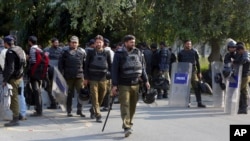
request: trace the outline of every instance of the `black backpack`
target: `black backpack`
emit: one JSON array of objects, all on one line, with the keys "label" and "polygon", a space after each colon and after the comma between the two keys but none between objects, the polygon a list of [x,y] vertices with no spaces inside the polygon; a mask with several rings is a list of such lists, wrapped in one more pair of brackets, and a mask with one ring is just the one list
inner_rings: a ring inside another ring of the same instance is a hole
[{"label": "black backpack", "polygon": [[17,68],[15,68],[14,74],[15,78],[20,78],[22,77],[24,73],[24,69],[26,65],[26,56],[24,51],[21,47],[17,46],[13,47],[11,47],[10,50],[14,52],[18,57],[19,58],[19,62]]}]

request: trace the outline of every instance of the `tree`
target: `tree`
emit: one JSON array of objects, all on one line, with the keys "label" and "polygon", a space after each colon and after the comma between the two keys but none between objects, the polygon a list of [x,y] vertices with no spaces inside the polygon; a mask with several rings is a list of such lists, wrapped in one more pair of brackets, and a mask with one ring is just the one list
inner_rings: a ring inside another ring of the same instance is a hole
[{"label": "tree", "polygon": [[97,34],[101,34],[117,43],[126,34],[133,34],[137,37],[137,41],[158,42],[165,41],[170,44],[177,40],[190,39],[194,42],[208,42],[211,46],[212,52],[209,58],[210,61],[219,60],[220,56],[219,52],[221,43],[225,39],[230,37],[237,41],[249,42],[250,38],[250,13],[249,9],[250,5],[250,0],[216,0],[204,1],[196,0],[192,1],[186,0],[142,0],[138,1],[134,0],[104,0],[69,0],[65,1],[61,0],[34,0],[30,1],[10,0],[3,2],[0,0],[0,15],[8,9],[14,9],[8,11],[8,16],[3,14],[4,23],[0,22],[0,26],[6,35],[6,31],[12,29],[19,30],[21,41],[22,39],[24,45],[29,35],[37,35],[41,44],[48,45],[48,40],[52,37],[57,37],[62,41],[67,41],[70,35],[75,35],[79,36],[82,43],[86,42]]},{"label": "tree", "polygon": [[107,2],[104,0],[95,1],[91,0],[81,1],[83,0],[66,0],[68,1],[58,0],[53,1],[49,0],[36,0],[30,1],[10,0],[3,4],[5,5],[0,7],[11,7],[15,10],[9,12],[10,17],[13,17],[12,20],[16,29],[19,30],[20,36],[19,36],[23,42],[22,44],[26,43],[28,36],[32,35],[36,35],[39,40],[39,44],[46,45],[49,39],[54,36],[58,37],[62,41],[66,41],[72,35],[76,35],[83,38],[81,40],[83,43],[87,41],[86,35],[89,36],[99,34],[112,35],[107,32],[114,31],[115,27],[116,28],[114,23],[125,17],[130,16],[131,18],[131,13],[135,8],[134,1],[128,0],[110,0]]},{"label": "tree", "polygon": [[161,0],[147,0],[152,3],[153,3],[151,7],[152,13],[148,15],[150,21],[147,28],[150,32],[147,33],[152,34],[157,37],[155,34],[162,36],[170,42],[172,42],[178,39],[185,39],[189,38],[196,42],[201,41],[210,43],[212,49],[212,53],[210,54],[209,61],[218,61],[220,58],[220,46],[223,40],[229,37],[238,40],[249,42],[250,38],[250,25],[250,11],[249,13],[250,1],[248,0],[243,0],[239,1],[235,0],[225,0],[217,1],[219,0],[202,1],[196,0],[192,1],[182,0],[167,0],[169,1]]}]

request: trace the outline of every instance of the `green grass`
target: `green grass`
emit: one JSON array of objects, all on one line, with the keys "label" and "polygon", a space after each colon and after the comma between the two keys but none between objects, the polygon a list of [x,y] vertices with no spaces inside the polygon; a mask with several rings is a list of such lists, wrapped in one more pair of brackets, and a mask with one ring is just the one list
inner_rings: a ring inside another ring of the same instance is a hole
[{"label": "green grass", "polygon": [[208,57],[200,57],[200,62],[201,72],[202,72],[206,70],[208,70],[209,66],[209,62],[207,58]]}]

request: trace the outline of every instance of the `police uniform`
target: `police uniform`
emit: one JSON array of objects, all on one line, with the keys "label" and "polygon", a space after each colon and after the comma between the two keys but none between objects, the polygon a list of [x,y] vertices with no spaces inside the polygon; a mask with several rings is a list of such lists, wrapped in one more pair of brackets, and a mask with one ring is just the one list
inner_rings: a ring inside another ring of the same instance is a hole
[{"label": "police uniform", "polygon": [[[240,95],[239,107],[238,114],[247,114],[248,109],[248,85],[250,78],[249,79],[250,71],[250,61],[247,50],[246,52],[245,50],[243,54],[238,54],[238,52],[235,56],[235,61],[234,59],[233,64],[243,65],[242,66],[242,76],[241,80]],[[237,47],[237,51],[239,49],[244,49],[244,46],[242,45],[238,45]]]},{"label": "police uniform", "polygon": [[125,131],[131,129],[132,125],[132,121],[135,113],[137,101],[138,101],[139,81],[141,77],[144,82],[148,82],[148,78],[146,73],[142,54],[139,49],[135,48],[135,47],[130,51],[129,51],[124,47],[118,49],[115,53],[114,60],[112,66],[112,83],[113,87],[116,86],[118,87],[120,104],[121,116],[123,122],[122,127]]},{"label": "police uniform", "polygon": [[[169,82],[170,82],[169,71],[170,64],[171,54],[169,50],[167,49],[169,48],[164,47],[160,49],[158,54],[159,64],[158,63],[159,67],[159,72],[161,73],[157,75],[163,75],[165,79]],[[156,98],[161,99],[163,96],[163,98],[167,98],[168,96],[167,97],[168,93],[167,95],[167,89],[163,89],[163,90],[163,95],[161,91],[162,91],[161,89],[158,89],[158,97]]]},{"label": "police uniform", "polygon": [[58,63],[59,59],[62,54],[63,50],[61,47],[55,47],[51,46],[53,47],[48,47],[44,49],[44,52],[48,52],[49,54],[50,64],[48,72],[49,75],[48,76],[46,79],[47,85],[46,84],[46,89],[48,93],[49,98],[51,102],[51,103],[50,107],[47,108],[52,109],[56,109],[57,105],[56,107],[56,101],[52,94],[52,87],[53,73],[53,69],[54,67],[58,67]]},{"label": "police uniform", "polygon": [[[19,107],[18,90],[21,80],[22,75],[23,77],[23,70],[24,64],[21,64],[21,62],[25,60],[25,57],[24,52],[20,47],[16,46],[15,47],[13,43],[7,51],[6,54],[4,67],[3,74],[3,83],[7,83],[11,84],[13,88],[12,91],[11,102],[10,109],[12,110],[13,114],[13,120],[8,123],[5,124],[5,126],[14,126],[19,125],[19,121],[18,123],[19,117]],[[7,35],[7,37],[3,40],[6,42],[10,42],[10,40]],[[11,39],[13,42],[14,40],[13,38],[13,40]]]},{"label": "police uniform", "polygon": [[107,72],[110,72],[111,68],[111,56],[109,52],[105,50],[98,51],[96,49],[92,50],[89,50],[86,60],[85,69],[85,73],[84,78],[89,81],[90,91],[92,106],[91,110],[90,108],[91,116],[93,119],[93,114],[95,115],[97,123],[98,122],[102,122],[101,119],[102,118],[100,110],[100,106],[102,103],[106,93],[107,89],[107,77],[106,79]]},{"label": "police uniform", "polygon": [[[68,86],[68,90],[67,103],[66,102],[67,108],[67,113],[70,118],[73,115],[71,114],[72,108],[72,99],[74,95],[74,90],[76,89],[78,94],[79,94],[81,89],[83,86],[83,78],[84,67],[86,56],[86,54],[84,50],[79,47],[75,50],[68,47],[68,48],[64,50],[64,51],[59,59],[58,67],[60,71],[63,75],[66,81]],[[82,114],[82,103],[81,105],[78,101],[77,106],[77,115],[81,115],[79,116],[84,117],[86,116]]]},{"label": "police uniform", "polygon": [[201,91],[198,85],[199,85],[199,80],[197,76],[198,73],[201,73],[200,70],[199,56],[197,51],[193,49],[187,50],[184,49],[182,50],[178,53],[178,61],[181,62],[187,62],[192,64],[192,70],[191,83],[192,87],[194,90],[196,98],[198,105],[198,107],[204,107],[206,106],[202,104],[201,93]]}]

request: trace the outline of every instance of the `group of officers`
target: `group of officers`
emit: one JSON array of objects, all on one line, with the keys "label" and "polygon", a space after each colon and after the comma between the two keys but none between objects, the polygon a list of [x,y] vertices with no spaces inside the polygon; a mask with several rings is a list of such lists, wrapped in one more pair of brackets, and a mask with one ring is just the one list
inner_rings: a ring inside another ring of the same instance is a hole
[{"label": "group of officers", "polygon": [[[133,119],[136,110],[136,106],[138,99],[138,94],[141,82],[148,89],[150,89],[150,82],[154,88],[152,80],[158,76],[162,76],[170,83],[169,71],[171,70],[171,63],[176,61],[181,62],[187,62],[192,64],[192,72],[191,83],[194,90],[198,106],[202,108],[207,107],[202,102],[201,95],[201,91],[197,84],[202,77],[200,67],[198,52],[192,48],[192,44],[191,40],[184,40],[184,49],[179,52],[176,58],[169,48],[164,43],[160,43],[160,48],[158,49],[157,44],[152,44],[150,49],[142,44],[136,47],[135,43],[136,39],[134,35],[126,35],[123,39],[122,44],[114,51],[108,46],[109,40],[98,34],[95,38],[90,41],[89,46],[83,49],[79,46],[79,37],[73,36],[69,39],[68,46],[64,47],[59,47],[59,40],[55,38],[51,39],[52,46],[42,50],[37,44],[37,37],[33,36],[28,37],[28,41],[30,48],[26,58],[29,62],[28,68],[36,63],[36,55],[35,51],[48,52],[51,67],[57,67],[64,77],[68,86],[68,91],[66,107],[68,117],[72,117],[72,100],[76,88],[78,94],[83,87],[88,87],[91,97],[92,106],[90,109],[90,117],[99,123],[103,122],[100,107],[104,100],[105,96],[107,97],[119,95],[120,108],[123,128],[125,137],[127,137],[132,133]],[[22,49],[15,45],[15,39],[9,35],[4,38],[4,46],[8,49],[6,53],[5,64],[3,71],[4,80],[2,86],[9,82],[13,87],[13,94],[10,107],[13,112],[13,119],[4,126],[15,126],[19,125],[19,118],[18,102],[16,97],[18,94],[18,89],[21,77],[16,77],[15,73],[20,65],[20,55],[13,48]],[[244,43],[239,42],[237,45],[228,45],[229,52],[225,57],[224,62],[228,61],[234,64],[243,64],[241,91],[241,96],[239,113],[247,113],[247,88],[249,65],[249,60],[245,50]],[[43,114],[41,90],[42,80],[31,79],[30,80],[35,98],[35,112],[30,116],[42,116]],[[50,109],[54,109],[58,106],[51,92],[51,82],[48,89],[47,89],[51,102]],[[86,117],[81,111],[83,106],[78,100],[76,114],[82,117]],[[167,97],[167,89],[158,90],[158,98]],[[104,107],[109,107],[109,99],[107,98]],[[49,81],[53,79],[50,76]]]}]

